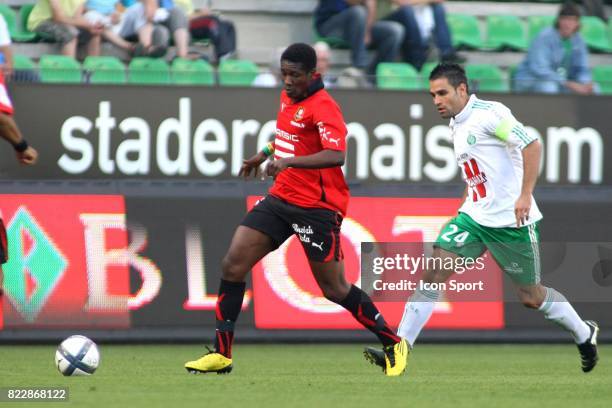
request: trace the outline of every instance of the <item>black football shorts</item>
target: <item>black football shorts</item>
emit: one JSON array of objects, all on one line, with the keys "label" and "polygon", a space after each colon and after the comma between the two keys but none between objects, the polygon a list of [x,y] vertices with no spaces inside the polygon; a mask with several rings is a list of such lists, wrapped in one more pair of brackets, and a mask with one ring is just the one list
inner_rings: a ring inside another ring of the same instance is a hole
[{"label": "black football shorts", "polygon": [[300,241],[309,260],[319,262],[339,261],[343,259],[343,255],[340,243],[340,231],[342,220],[342,215],[329,209],[319,208],[306,208],[294,205],[272,195],[268,195],[263,199],[259,201],[244,218],[241,224],[259,231],[269,236],[277,248],[287,240],[291,235],[295,235]]}]

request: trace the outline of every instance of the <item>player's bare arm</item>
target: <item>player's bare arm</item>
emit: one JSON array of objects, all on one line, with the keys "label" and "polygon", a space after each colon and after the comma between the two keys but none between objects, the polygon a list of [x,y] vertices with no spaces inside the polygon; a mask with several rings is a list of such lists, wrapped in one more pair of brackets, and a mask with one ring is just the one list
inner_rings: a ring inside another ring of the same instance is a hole
[{"label": "player's bare arm", "polygon": [[537,140],[535,140],[522,150],[523,162],[523,170],[524,172],[521,193],[515,204],[515,214],[517,223],[517,227],[524,225],[528,219],[531,206],[531,197],[537,181],[539,167],[541,155],[541,143]]},{"label": "player's bare arm", "polygon": [[326,149],[311,155],[290,157],[272,161],[266,168],[266,175],[274,177],[283,170],[289,167],[312,169],[317,169],[334,167],[338,167],[344,165],[345,156],[345,152],[336,150]]},{"label": "player's bare arm", "polygon": [[17,159],[21,164],[30,165],[34,164],[37,160],[38,154],[36,150],[27,144],[27,143],[23,138],[15,121],[11,116],[0,112],[0,136],[12,144],[16,152]]}]

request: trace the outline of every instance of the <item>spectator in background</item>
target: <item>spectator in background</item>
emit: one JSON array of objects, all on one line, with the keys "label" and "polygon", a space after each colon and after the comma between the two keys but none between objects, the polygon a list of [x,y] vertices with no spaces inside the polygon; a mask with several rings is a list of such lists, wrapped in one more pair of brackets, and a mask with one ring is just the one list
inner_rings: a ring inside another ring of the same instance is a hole
[{"label": "spectator in background", "polygon": [[252,82],[252,86],[257,87],[273,88],[282,86],[281,66],[280,63],[282,54],[286,47],[282,47],[276,49],[272,54],[268,70],[259,73]]},{"label": "spectator in background", "polygon": [[[404,37],[404,30],[400,23],[389,21],[376,21],[376,0],[320,0],[314,12],[315,26],[317,33],[322,36],[343,38],[350,46],[352,66],[366,70],[367,75],[373,75],[379,62],[394,61],[399,51],[401,42]],[[373,61],[368,62],[366,47],[376,49],[376,55]]]},{"label": "spectator in background", "polygon": [[137,0],[121,0],[121,4],[125,9],[121,17],[120,27],[118,33],[120,37],[130,42],[137,41],[139,45],[135,45],[134,56],[146,56],[154,58],[163,57],[166,53],[169,40],[169,35],[168,30],[164,27],[155,27],[152,19],[148,19],[145,13],[144,4]]},{"label": "spectator in background", "polygon": [[592,94],[594,90],[588,63],[588,53],[586,45],[579,32],[580,24],[580,11],[574,3],[565,3],[561,8],[554,26],[543,29],[533,41],[529,48],[525,59],[518,67],[514,77],[514,89],[518,92],[563,93]]},{"label": "spectator in background", "polygon": [[452,44],[450,30],[446,21],[446,16],[444,6],[444,0],[390,0],[396,8],[383,19],[397,22],[403,26],[405,31],[401,48],[403,60],[419,70],[426,61],[429,49],[429,44],[432,39],[439,51],[441,62],[448,62],[461,63],[465,62],[465,58],[457,53]]},{"label": "spectator in background", "polygon": [[153,22],[156,26],[162,26],[168,29],[173,39],[176,50],[176,56],[180,58],[187,58],[189,49],[189,43],[188,20],[186,14],[180,7],[176,7],[173,0],[141,0],[144,7],[144,10],[147,21]]},{"label": "spectator in background", "polygon": [[331,58],[331,50],[328,44],[322,41],[318,41],[313,45],[313,49],[315,50],[317,58],[317,65],[316,70],[321,76],[324,84],[326,88],[332,88],[335,86],[336,78],[329,73],[330,62]]},{"label": "spectator in background", "polygon": [[144,50],[135,44],[128,41],[119,35],[122,27],[122,14],[119,10],[120,0],[86,0],[84,17],[92,24],[97,25],[102,25],[104,29],[102,37],[116,46],[130,53],[139,55],[144,54]]},{"label": "spectator in background", "polygon": [[236,49],[236,32],[234,24],[230,21],[220,18],[212,13],[209,0],[209,6],[194,10],[193,4],[192,0],[174,0],[175,4],[183,10],[187,15],[189,19],[189,33],[193,39],[204,40],[210,40],[214,46],[216,61],[226,58],[235,53]]},{"label": "spectator in background", "polygon": [[85,0],[38,0],[29,16],[27,26],[29,30],[37,33],[46,39],[50,39],[59,43],[62,47],[61,54],[76,58],[77,45],[87,44],[87,55],[100,55],[101,38],[104,28],[101,24],[92,24],[83,17]]}]

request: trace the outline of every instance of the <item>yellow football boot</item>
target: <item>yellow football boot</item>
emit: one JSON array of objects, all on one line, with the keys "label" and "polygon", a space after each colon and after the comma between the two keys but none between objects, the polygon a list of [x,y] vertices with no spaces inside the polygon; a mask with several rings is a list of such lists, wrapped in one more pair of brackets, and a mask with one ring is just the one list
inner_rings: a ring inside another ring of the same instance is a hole
[{"label": "yellow football boot", "polygon": [[401,341],[391,346],[384,347],[385,359],[385,374],[388,376],[399,376],[405,371],[410,351],[410,347],[405,339],[402,339]]},{"label": "yellow football boot", "polygon": [[209,350],[209,352],[200,358],[196,360],[185,363],[186,370],[191,373],[206,373],[213,372],[219,374],[231,373],[232,369],[232,360],[219,353]]}]

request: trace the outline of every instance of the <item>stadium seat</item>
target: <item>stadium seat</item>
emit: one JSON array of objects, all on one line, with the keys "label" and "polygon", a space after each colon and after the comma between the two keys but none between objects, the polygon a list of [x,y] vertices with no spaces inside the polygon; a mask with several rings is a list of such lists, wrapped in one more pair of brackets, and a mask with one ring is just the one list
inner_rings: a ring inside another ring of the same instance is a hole
[{"label": "stadium seat", "polygon": [[592,70],[593,80],[599,85],[601,93],[608,95],[612,95],[612,65],[601,65],[599,66],[595,66]]},{"label": "stadium seat", "polygon": [[254,62],[246,60],[223,60],[219,66],[218,71],[220,84],[226,86],[251,86],[259,71],[257,66]]},{"label": "stadium seat", "polygon": [[454,14],[447,14],[447,19],[452,35],[453,46],[457,48],[478,49],[483,48],[483,43],[477,19],[474,15]]},{"label": "stadium seat", "polygon": [[71,57],[60,55],[42,55],[39,61],[40,74],[42,82],[53,83],[80,83],[82,75],[80,63]]},{"label": "stadium seat", "polygon": [[538,16],[529,16],[527,20],[528,24],[528,36],[529,42],[530,44],[537,35],[538,35],[541,30],[549,26],[552,26],[556,18],[557,17],[546,15],[540,15]]},{"label": "stadium seat", "polygon": [[15,54],[13,56],[13,68],[16,70],[35,70],[36,66],[34,62],[28,57],[23,55]]},{"label": "stadium seat", "polygon": [[428,62],[423,65],[420,72],[422,85],[422,89],[427,90],[429,90],[429,76],[433,70],[438,64],[437,62]]},{"label": "stadium seat", "polygon": [[18,31],[13,39],[17,42],[30,42],[37,41],[39,38],[38,34],[35,33],[28,30],[27,25],[27,21],[32,10],[35,4],[26,4],[19,8],[17,29]]},{"label": "stadium seat", "polygon": [[470,90],[474,92],[509,92],[509,87],[507,82],[504,78],[502,71],[497,66],[490,64],[467,64],[465,68],[469,82]]},{"label": "stadium seat", "polygon": [[583,16],[581,19],[581,27],[580,32],[590,50],[597,52],[612,52],[612,47],[610,43],[609,34],[605,23],[597,17],[591,16]]},{"label": "stadium seat", "polygon": [[12,8],[7,5],[0,3],[0,13],[5,19],[10,36],[13,37],[13,35],[16,31],[16,15]]},{"label": "stadium seat", "polygon": [[528,45],[522,21],[518,17],[511,15],[489,15],[486,20],[487,30],[487,40],[484,47],[493,50],[502,50],[508,48],[514,50],[522,51],[527,49]]},{"label": "stadium seat", "polygon": [[196,85],[214,85],[215,81],[213,67],[208,63],[200,59],[194,61],[180,58],[176,58],[172,64],[172,73],[173,83],[187,85],[191,84]]},{"label": "stadium seat", "polygon": [[126,73],[124,64],[120,60],[115,57],[109,56],[88,56],[83,63],[83,69],[87,72],[89,83],[96,84],[122,84],[126,83]]},{"label": "stadium seat", "polygon": [[132,59],[129,65],[129,77],[128,82],[132,84],[156,84],[158,85],[170,83],[170,70],[168,65],[165,60],[143,57],[137,57]]},{"label": "stadium seat", "polygon": [[376,71],[377,85],[379,89],[413,90],[417,90],[421,89],[421,81],[420,76],[416,69],[411,65],[406,63],[378,63]]}]

